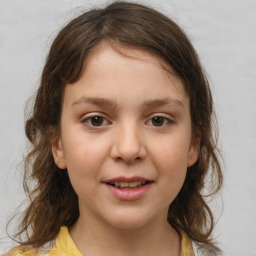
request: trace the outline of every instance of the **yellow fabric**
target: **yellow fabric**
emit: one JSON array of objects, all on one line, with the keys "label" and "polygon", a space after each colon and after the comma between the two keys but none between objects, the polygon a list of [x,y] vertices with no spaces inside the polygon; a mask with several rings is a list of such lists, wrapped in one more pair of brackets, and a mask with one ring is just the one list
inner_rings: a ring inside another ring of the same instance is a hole
[{"label": "yellow fabric", "polygon": [[187,236],[183,231],[179,231],[181,242],[181,252],[180,256],[194,256],[194,254],[192,244],[190,240]]},{"label": "yellow fabric", "polygon": [[[53,246],[48,253],[38,253],[36,254],[34,250],[28,250],[17,249],[12,251],[5,255],[8,256],[36,256],[34,255],[41,256],[83,256],[79,251],[73,241],[69,234],[68,228],[64,226],[65,227],[61,227],[61,229],[57,237]],[[180,256],[194,256],[194,255],[191,242],[184,232],[180,230],[181,246],[181,252]]]}]

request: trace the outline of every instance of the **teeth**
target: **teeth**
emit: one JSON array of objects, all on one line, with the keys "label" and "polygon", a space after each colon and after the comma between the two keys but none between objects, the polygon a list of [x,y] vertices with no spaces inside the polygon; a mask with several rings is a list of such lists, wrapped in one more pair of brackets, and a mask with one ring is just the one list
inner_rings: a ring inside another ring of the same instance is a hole
[{"label": "teeth", "polygon": [[118,181],[116,182],[111,182],[110,184],[116,187],[123,188],[135,188],[146,184],[146,181],[140,181],[128,182],[122,181]]},{"label": "teeth", "polygon": [[120,187],[120,182],[114,182],[114,186],[116,187]]},{"label": "teeth", "polygon": [[141,182],[138,182],[134,181],[136,182],[131,182],[127,185],[132,188],[135,187],[136,187],[141,185]]},{"label": "teeth", "polygon": [[128,182],[125,182],[121,181],[120,183],[120,187],[124,188],[122,187],[128,187]]}]

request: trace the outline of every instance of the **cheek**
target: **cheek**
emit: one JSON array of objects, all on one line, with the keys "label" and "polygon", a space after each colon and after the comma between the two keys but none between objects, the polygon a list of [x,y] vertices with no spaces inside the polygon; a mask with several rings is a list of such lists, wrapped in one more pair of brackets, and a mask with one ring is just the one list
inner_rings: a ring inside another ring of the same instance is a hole
[{"label": "cheek", "polygon": [[159,182],[161,182],[163,191],[165,191],[172,201],[176,196],[180,190],[184,182],[187,171],[188,148],[189,148],[187,141],[176,139],[178,140],[174,139],[169,142],[164,141],[161,143],[161,147],[155,149],[154,158],[154,164],[157,170],[159,178]]},{"label": "cheek", "polygon": [[79,198],[89,198],[93,196],[95,183],[100,182],[99,177],[100,164],[100,160],[101,159],[97,158],[98,153],[92,154],[94,152],[87,147],[82,148],[77,148],[72,152],[76,152],[76,154],[67,154],[66,162],[67,164],[67,169],[70,181]]},{"label": "cheek", "polygon": [[64,148],[64,155],[70,179],[74,186],[77,184],[85,184],[89,186],[93,183],[90,181],[97,181],[98,175],[100,171],[102,165],[107,154],[106,145],[102,144],[102,140],[90,140],[90,138],[78,136],[75,140],[73,135],[72,141],[67,138],[64,145],[69,145]]},{"label": "cheek", "polygon": [[154,158],[158,165],[162,166],[165,170],[168,165],[170,169],[175,170],[180,170],[187,169],[187,163],[189,151],[189,147],[188,140],[184,139],[183,137],[181,138],[175,137],[177,138],[172,138],[163,140],[156,144],[154,145],[158,145],[160,146],[155,146],[154,151]]}]

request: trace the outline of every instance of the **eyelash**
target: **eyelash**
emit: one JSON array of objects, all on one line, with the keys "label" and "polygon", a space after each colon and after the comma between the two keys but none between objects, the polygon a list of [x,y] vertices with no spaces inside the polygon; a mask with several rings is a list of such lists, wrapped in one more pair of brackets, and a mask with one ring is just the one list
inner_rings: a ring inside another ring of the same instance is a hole
[{"label": "eyelash", "polygon": [[92,123],[92,119],[98,117],[102,119],[104,124],[105,123],[107,122],[110,123],[107,119],[102,116],[98,114],[97,116],[96,114],[85,118],[80,122],[85,123],[89,126],[92,127],[101,127],[105,125],[101,125],[103,124],[96,126],[98,125],[93,125]]},{"label": "eyelash", "polygon": [[[96,114],[85,118],[80,122],[85,123],[89,126],[92,127],[101,127],[106,125],[106,122],[110,124],[112,123],[108,121],[108,120],[101,115],[98,114],[97,116]],[[158,114],[158,115],[153,116],[145,123],[151,122],[151,125],[149,126],[158,127],[163,127],[169,124],[174,123],[174,121],[173,120],[162,115]],[[152,122],[154,118],[161,118],[164,124],[165,125],[154,125]],[[104,122],[99,125],[93,125],[92,123],[92,119],[98,117],[99,117],[102,122]]]},{"label": "eyelash", "polygon": [[171,119],[159,114],[160,115],[156,115],[150,118],[146,123],[151,122],[151,124],[154,118],[161,118],[164,123],[164,125],[153,125],[153,124],[150,126],[159,127],[163,127],[172,123],[174,123],[173,119],[172,121]]}]

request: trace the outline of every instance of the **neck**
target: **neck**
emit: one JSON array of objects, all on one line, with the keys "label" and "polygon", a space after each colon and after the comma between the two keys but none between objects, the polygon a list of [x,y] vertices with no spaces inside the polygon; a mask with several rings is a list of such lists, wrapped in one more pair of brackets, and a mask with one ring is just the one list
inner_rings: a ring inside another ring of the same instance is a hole
[{"label": "neck", "polygon": [[139,256],[160,255],[159,252],[161,252],[161,256],[169,256],[171,255],[176,256],[180,255],[180,241],[179,236],[175,230],[165,221],[160,220],[144,227],[139,228],[135,230],[128,230],[116,229],[111,226],[100,223],[100,225],[91,219],[87,221],[80,217],[74,226],[70,230],[71,237],[82,254],[86,256],[115,256],[119,255],[126,256],[130,255]]}]

